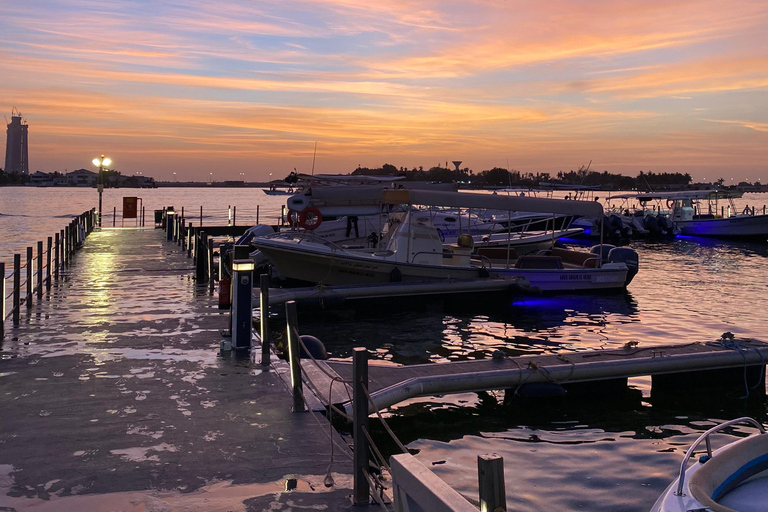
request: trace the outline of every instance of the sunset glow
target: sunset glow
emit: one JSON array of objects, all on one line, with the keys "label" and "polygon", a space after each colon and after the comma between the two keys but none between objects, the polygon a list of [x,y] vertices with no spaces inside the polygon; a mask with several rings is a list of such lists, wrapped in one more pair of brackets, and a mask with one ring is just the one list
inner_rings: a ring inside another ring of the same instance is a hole
[{"label": "sunset glow", "polygon": [[317,141],[316,172],[347,173],[361,166],[430,167],[457,159],[476,173],[497,166],[528,172],[568,171],[592,161],[591,169],[634,175],[641,171],[690,173],[696,181],[735,177],[735,181],[768,179],[768,5],[764,0],[644,1],[507,1],[384,0],[375,3],[331,0],[265,2],[237,0],[160,2],[117,0],[43,0],[0,4],[0,108],[9,119],[12,106],[18,108],[29,125],[29,170],[59,171],[88,168],[93,157],[108,153],[122,174],[144,173],[160,180],[206,180],[211,171],[220,179],[260,180],[310,170]]}]

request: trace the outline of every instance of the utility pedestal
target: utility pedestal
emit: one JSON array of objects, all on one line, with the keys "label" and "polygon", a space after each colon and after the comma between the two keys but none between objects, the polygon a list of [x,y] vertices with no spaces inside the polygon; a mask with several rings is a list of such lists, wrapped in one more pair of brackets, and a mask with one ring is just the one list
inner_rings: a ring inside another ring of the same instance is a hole
[{"label": "utility pedestal", "polygon": [[235,245],[232,266],[233,275],[232,280],[232,307],[231,311],[232,319],[232,348],[236,350],[250,350],[252,326],[252,297],[254,261],[249,257],[249,245]]},{"label": "utility pedestal", "polygon": [[174,222],[175,212],[170,206],[166,212],[166,223],[167,241],[173,241],[174,231]]}]

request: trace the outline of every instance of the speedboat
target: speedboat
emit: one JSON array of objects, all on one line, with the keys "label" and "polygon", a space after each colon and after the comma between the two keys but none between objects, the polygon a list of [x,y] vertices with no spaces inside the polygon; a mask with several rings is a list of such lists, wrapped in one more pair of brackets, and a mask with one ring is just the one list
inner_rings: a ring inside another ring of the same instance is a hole
[{"label": "speedboat", "polygon": [[732,199],[742,197],[740,192],[717,190],[702,190],[696,191],[665,192],[638,194],[637,199],[642,203],[657,201],[660,209],[665,205],[669,212],[669,218],[679,230],[681,235],[765,241],[768,237],[768,215],[759,213],[753,208],[746,207],[738,212]]},{"label": "speedboat", "polygon": [[[688,450],[681,464],[678,478],[671,484],[655,503],[650,512],[752,512],[765,511],[768,507],[768,437],[762,424],[749,417],[742,417],[716,426],[703,433]],[[713,451],[710,439],[712,435],[736,424],[747,424],[758,429],[758,433],[742,438]],[[688,465],[696,450],[704,442],[706,447],[706,454],[702,455],[693,465]]]},{"label": "speedboat", "polygon": [[308,231],[294,231],[256,238],[252,242],[272,263],[283,277],[324,285],[362,284],[407,281],[479,279],[488,277],[530,280],[531,287],[544,291],[615,290],[627,286],[638,269],[637,253],[631,249],[600,245],[591,253],[558,248],[542,253],[518,255],[512,247],[505,248],[504,255],[491,257],[476,253],[473,239],[468,233],[457,237],[455,243],[444,243],[438,230],[411,205],[427,205],[457,208],[491,204],[505,209],[541,212],[564,210],[567,214],[602,213],[602,207],[599,203],[516,197],[498,197],[482,194],[436,191],[391,189],[387,190],[375,189],[339,196],[335,202],[327,192],[302,197],[306,225],[309,211],[316,216],[315,228],[322,224],[323,212],[338,214],[346,208],[362,214],[368,207],[379,213],[388,205],[409,205],[405,218],[392,224],[392,230],[373,248],[342,247],[314,235]]}]

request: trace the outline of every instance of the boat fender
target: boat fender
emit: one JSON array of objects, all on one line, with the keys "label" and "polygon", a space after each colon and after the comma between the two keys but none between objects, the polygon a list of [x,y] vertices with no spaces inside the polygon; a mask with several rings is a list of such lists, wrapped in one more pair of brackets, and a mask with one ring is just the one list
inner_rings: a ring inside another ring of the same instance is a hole
[{"label": "boat fender", "polygon": [[328,355],[323,343],[316,337],[309,335],[301,335],[300,338],[303,345],[300,351],[300,358],[308,358],[310,354],[314,359],[323,360],[328,359]]},{"label": "boat fender", "polygon": [[465,233],[458,236],[457,241],[457,246],[472,249],[474,246],[474,241],[471,235]]},{"label": "boat fender", "polygon": [[441,229],[437,228],[436,229],[437,233],[441,242],[444,242],[445,240],[445,236]]},{"label": "boat fender", "polygon": [[307,230],[311,231],[318,228],[322,222],[322,216],[321,212],[317,209],[313,207],[309,207],[299,212],[299,226]]}]

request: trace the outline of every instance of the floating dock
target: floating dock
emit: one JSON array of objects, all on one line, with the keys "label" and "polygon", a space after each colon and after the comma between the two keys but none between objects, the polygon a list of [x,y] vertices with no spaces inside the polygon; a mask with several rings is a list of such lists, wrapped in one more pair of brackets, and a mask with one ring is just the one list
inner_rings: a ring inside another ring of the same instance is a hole
[{"label": "floating dock", "polygon": [[[684,394],[687,380],[694,386],[701,386],[702,372],[736,371],[737,386],[747,379],[755,394],[764,394],[765,367],[768,362],[768,343],[752,340],[725,339],[715,342],[643,347],[633,345],[622,349],[574,352],[431,364],[400,366],[370,364],[368,368],[368,388],[373,402],[369,405],[369,413],[387,408],[414,397],[491,390],[517,390],[526,385],[546,383],[566,386],[572,384],[607,381],[642,376],[653,376],[655,389],[674,387],[676,392]],[[343,382],[352,381],[353,363],[334,361],[320,361],[302,360],[302,366],[311,381],[311,386],[322,393],[325,403],[342,404],[348,414],[352,414],[352,389],[348,384],[336,383],[333,395],[329,396],[331,375]],[[714,374],[709,374],[712,383],[725,385],[725,381]]]}]

